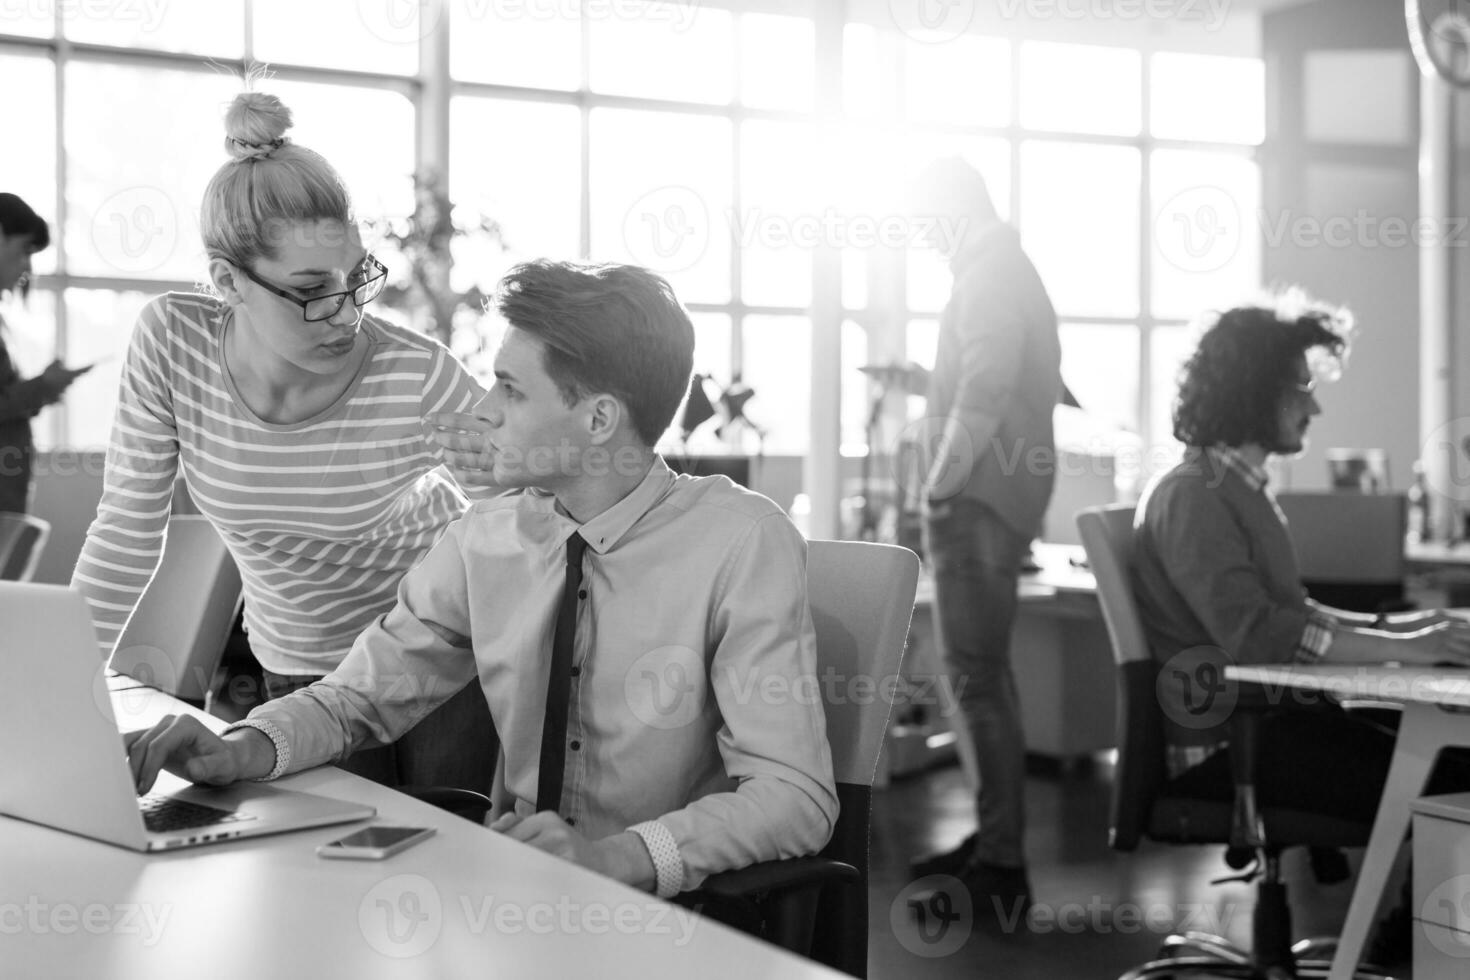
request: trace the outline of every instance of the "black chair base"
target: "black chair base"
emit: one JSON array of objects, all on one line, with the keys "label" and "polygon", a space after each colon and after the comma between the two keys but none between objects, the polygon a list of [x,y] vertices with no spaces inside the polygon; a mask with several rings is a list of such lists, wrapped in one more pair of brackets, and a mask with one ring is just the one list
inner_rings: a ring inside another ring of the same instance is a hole
[{"label": "black chair base", "polygon": [[[1222,937],[1198,932],[1169,935],[1163,942],[1159,958],[1127,971],[1118,980],[1152,980],[1156,978],[1199,977],[1240,978],[1244,980],[1266,980],[1294,976],[1303,980],[1328,977],[1333,956],[1338,940],[1330,938],[1303,939],[1291,947],[1295,965],[1294,974],[1279,967],[1265,967],[1254,962],[1251,954]],[[1395,980],[1394,976],[1370,966],[1362,966],[1353,973],[1354,980]]]}]

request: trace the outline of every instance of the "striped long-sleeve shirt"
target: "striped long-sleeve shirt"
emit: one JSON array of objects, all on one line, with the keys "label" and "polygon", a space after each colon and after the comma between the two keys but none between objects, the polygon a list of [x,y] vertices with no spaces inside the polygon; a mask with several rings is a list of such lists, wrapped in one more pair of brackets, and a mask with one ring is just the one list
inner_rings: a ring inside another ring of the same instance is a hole
[{"label": "striped long-sleeve shirt", "polygon": [[210,296],[170,293],[152,300],[141,313],[126,359],[97,518],[90,528],[71,582],[88,597],[104,654],[109,653],[158,564],[176,476],[181,471],[192,498],[220,533],[241,571],[250,648],[266,669],[285,674],[324,674],[335,668],[367,625],[393,606],[399,581],[468,505],[427,438],[422,419],[428,412],[469,410],[483,391],[443,345],[410,330],[367,316],[361,327],[373,345],[357,375],[333,405],[302,423],[265,423],[246,406],[221,366],[220,343],[228,307]]}]

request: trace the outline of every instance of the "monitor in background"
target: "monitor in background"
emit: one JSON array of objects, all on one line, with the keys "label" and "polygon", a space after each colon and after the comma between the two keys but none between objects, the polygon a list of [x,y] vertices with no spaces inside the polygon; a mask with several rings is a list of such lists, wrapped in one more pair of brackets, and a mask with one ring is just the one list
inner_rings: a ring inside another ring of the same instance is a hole
[{"label": "monitor in background", "polygon": [[665,461],[674,472],[695,476],[724,475],[741,487],[750,488],[751,459],[747,456],[725,455],[671,455],[664,456]]}]

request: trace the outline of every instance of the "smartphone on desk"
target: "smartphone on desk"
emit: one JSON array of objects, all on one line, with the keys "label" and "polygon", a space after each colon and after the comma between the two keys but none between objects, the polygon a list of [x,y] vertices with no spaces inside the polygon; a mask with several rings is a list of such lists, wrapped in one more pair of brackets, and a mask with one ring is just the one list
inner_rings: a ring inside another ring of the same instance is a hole
[{"label": "smartphone on desk", "polygon": [[436,828],[386,825],[374,825],[362,829],[342,838],[319,846],[316,851],[319,856],[326,858],[368,860],[381,860],[402,851],[434,834]]}]

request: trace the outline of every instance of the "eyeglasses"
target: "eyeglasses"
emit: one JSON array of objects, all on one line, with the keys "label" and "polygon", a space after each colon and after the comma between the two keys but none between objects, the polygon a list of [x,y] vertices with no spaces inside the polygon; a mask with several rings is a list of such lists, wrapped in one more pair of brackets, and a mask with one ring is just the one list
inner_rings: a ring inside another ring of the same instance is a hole
[{"label": "eyeglasses", "polygon": [[1298,382],[1294,384],[1295,390],[1302,394],[1310,395],[1314,394],[1318,382],[1314,379],[1305,383]]},{"label": "eyeglasses", "polygon": [[241,271],[249,280],[270,292],[301,307],[306,322],[319,322],[327,320],[337,315],[350,297],[355,306],[360,309],[381,294],[386,282],[387,268],[372,255],[367,255],[361,265],[366,280],[349,290],[305,299],[262,280],[242,265]]}]

